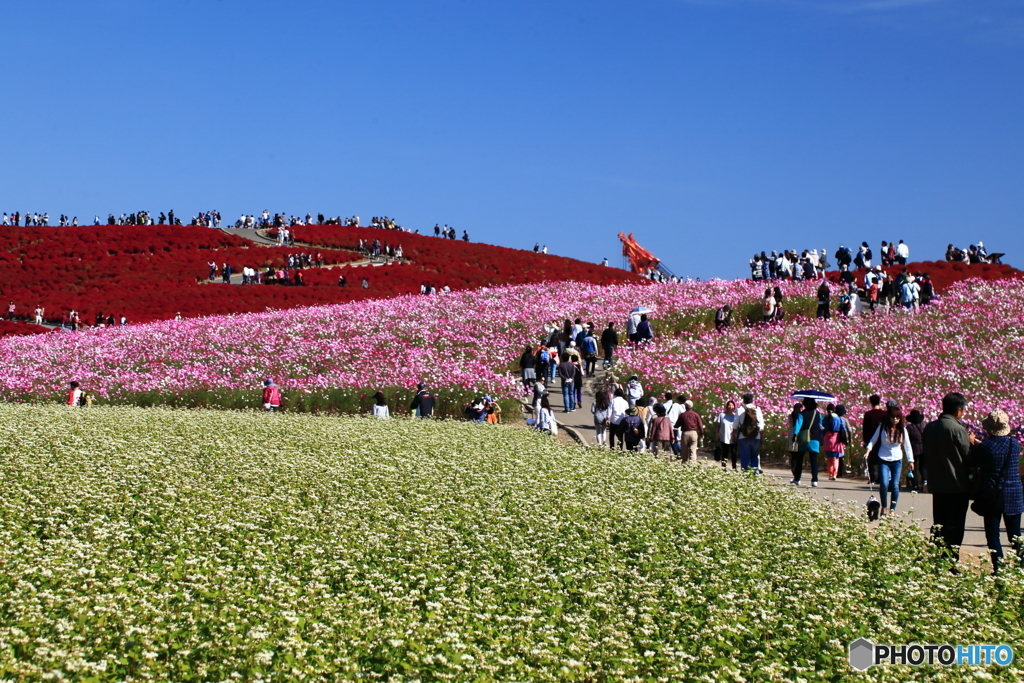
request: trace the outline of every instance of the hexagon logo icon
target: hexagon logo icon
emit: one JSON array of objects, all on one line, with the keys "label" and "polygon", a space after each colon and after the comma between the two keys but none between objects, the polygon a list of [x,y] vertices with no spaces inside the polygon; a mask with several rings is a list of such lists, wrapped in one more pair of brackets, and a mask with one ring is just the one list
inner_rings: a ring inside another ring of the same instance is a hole
[{"label": "hexagon logo icon", "polygon": [[862,637],[850,643],[848,650],[849,656],[849,663],[852,668],[858,671],[865,671],[873,665],[874,661],[874,644]]}]

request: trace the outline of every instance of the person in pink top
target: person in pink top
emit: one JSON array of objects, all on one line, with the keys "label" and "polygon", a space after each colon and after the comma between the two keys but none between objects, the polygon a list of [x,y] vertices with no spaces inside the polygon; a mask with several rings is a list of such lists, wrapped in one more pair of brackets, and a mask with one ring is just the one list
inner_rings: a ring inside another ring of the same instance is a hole
[{"label": "person in pink top", "polygon": [[268,412],[272,412],[276,409],[280,408],[281,404],[281,395],[279,389],[273,380],[268,378],[264,380],[263,401],[263,407]]}]

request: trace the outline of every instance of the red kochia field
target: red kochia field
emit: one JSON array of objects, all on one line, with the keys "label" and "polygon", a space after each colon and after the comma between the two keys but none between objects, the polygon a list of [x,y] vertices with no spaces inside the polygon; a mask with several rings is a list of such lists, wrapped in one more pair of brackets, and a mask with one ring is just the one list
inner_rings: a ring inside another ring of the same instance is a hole
[{"label": "red kochia field", "polygon": [[418,292],[421,283],[428,283],[440,289],[448,284],[453,290],[489,286],[527,284],[544,281],[576,281],[597,284],[618,284],[644,282],[643,278],[627,271],[559,256],[509,248],[395,231],[339,226],[300,226],[292,229],[295,242],[331,248],[356,249],[360,239],[370,245],[374,240],[402,247],[405,258],[412,262],[403,266],[401,273],[388,276],[402,290],[396,293]]},{"label": "red kochia field", "polygon": [[[970,278],[994,281],[1024,276],[1024,272],[1018,270],[1008,265],[976,264],[972,265],[959,262],[937,261],[910,262],[906,266],[894,265],[883,268],[891,277],[895,277],[905,269],[911,273],[929,274],[936,290],[942,292],[954,283]],[[839,283],[839,271],[832,271],[827,274],[830,281]],[[857,284],[862,285],[865,271],[858,270],[853,272],[857,278]]]},{"label": "red kochia field", "polygon": [[[189,226],[86,226],[78,227],[12,227],[0,232],[0,295],[5,313],[7,302],[14,300],[19,318],[30,318],[37,304],[44,307],[48,322],[60,322],[63,313],[76,309],[84,322],[93,322],[97,313],[125,315],[131,324],[173,318],[179,311],[184,317],[249,312],[386,297],[419,291],[421,282],[458,289],[555,280],[574,280],[602,284],[637,281],[638,277],[624,271],[565,258],[479,244],[470,244],[397,232],[354,228],[306,227],[302,241],[316,242],[324,246],[283,248],[257,246],[247,240],[209,228]],[[322,253],[327,264],[343,264],[363,258],[351,250],[360,238],[400,244],[414,263],[368,268],[305,269],[306,286],[261,285],[233,286],[206,283],[209,262],[229,263],[237,273],[244,266],[263,268],[268,265],[286,267],[288,253]],[[18,324],[0,328],[0,337],[9,329],[25,332],[32,328]],[[337,287],[338,277],[343,272],[350,282],[347,288]],[[362,276],[369,278],[369,290],[359,287]]]}]

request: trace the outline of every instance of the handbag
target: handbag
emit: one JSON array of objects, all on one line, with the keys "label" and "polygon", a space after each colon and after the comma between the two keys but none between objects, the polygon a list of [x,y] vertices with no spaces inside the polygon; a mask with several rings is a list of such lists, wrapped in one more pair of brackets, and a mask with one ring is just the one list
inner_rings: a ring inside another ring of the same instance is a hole
[{"label": "handbag", "polygon": [[797,435],[796,442],[798,446],[807,446],[811,441],[811,433],[814,425],[820,418],[818,413],[815,413],[813,418],[806,427],[806,429],[802,429]]}]

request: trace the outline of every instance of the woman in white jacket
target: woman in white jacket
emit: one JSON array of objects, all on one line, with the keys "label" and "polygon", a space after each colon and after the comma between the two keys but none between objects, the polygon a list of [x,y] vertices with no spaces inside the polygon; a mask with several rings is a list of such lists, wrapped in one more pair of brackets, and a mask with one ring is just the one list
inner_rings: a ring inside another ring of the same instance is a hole
[{"label": "woman in white jacket", "polygon": [[903,457],[907,459],[909,472],[914,470],[914,459],[912,447],[907,429],[907,421],[901,408],[892,400],[886,406],[888,411],[866,447],[867,452],[871,453],[876,443],[880,443],[878,452],[881,512],[886,513],[888,494],[892,494],[891,503],[888,508],[890,513],[895,511],[899,494],[899,486]]},{"label": "woman in white jacket", "polygon": [[547,432],[554,436],[557,436],[558,430],[557,422],[549,402],[548,395],[546,392],[540,400],[539,407],[537,411],[536,424],[537,429],[543,432]]}]

